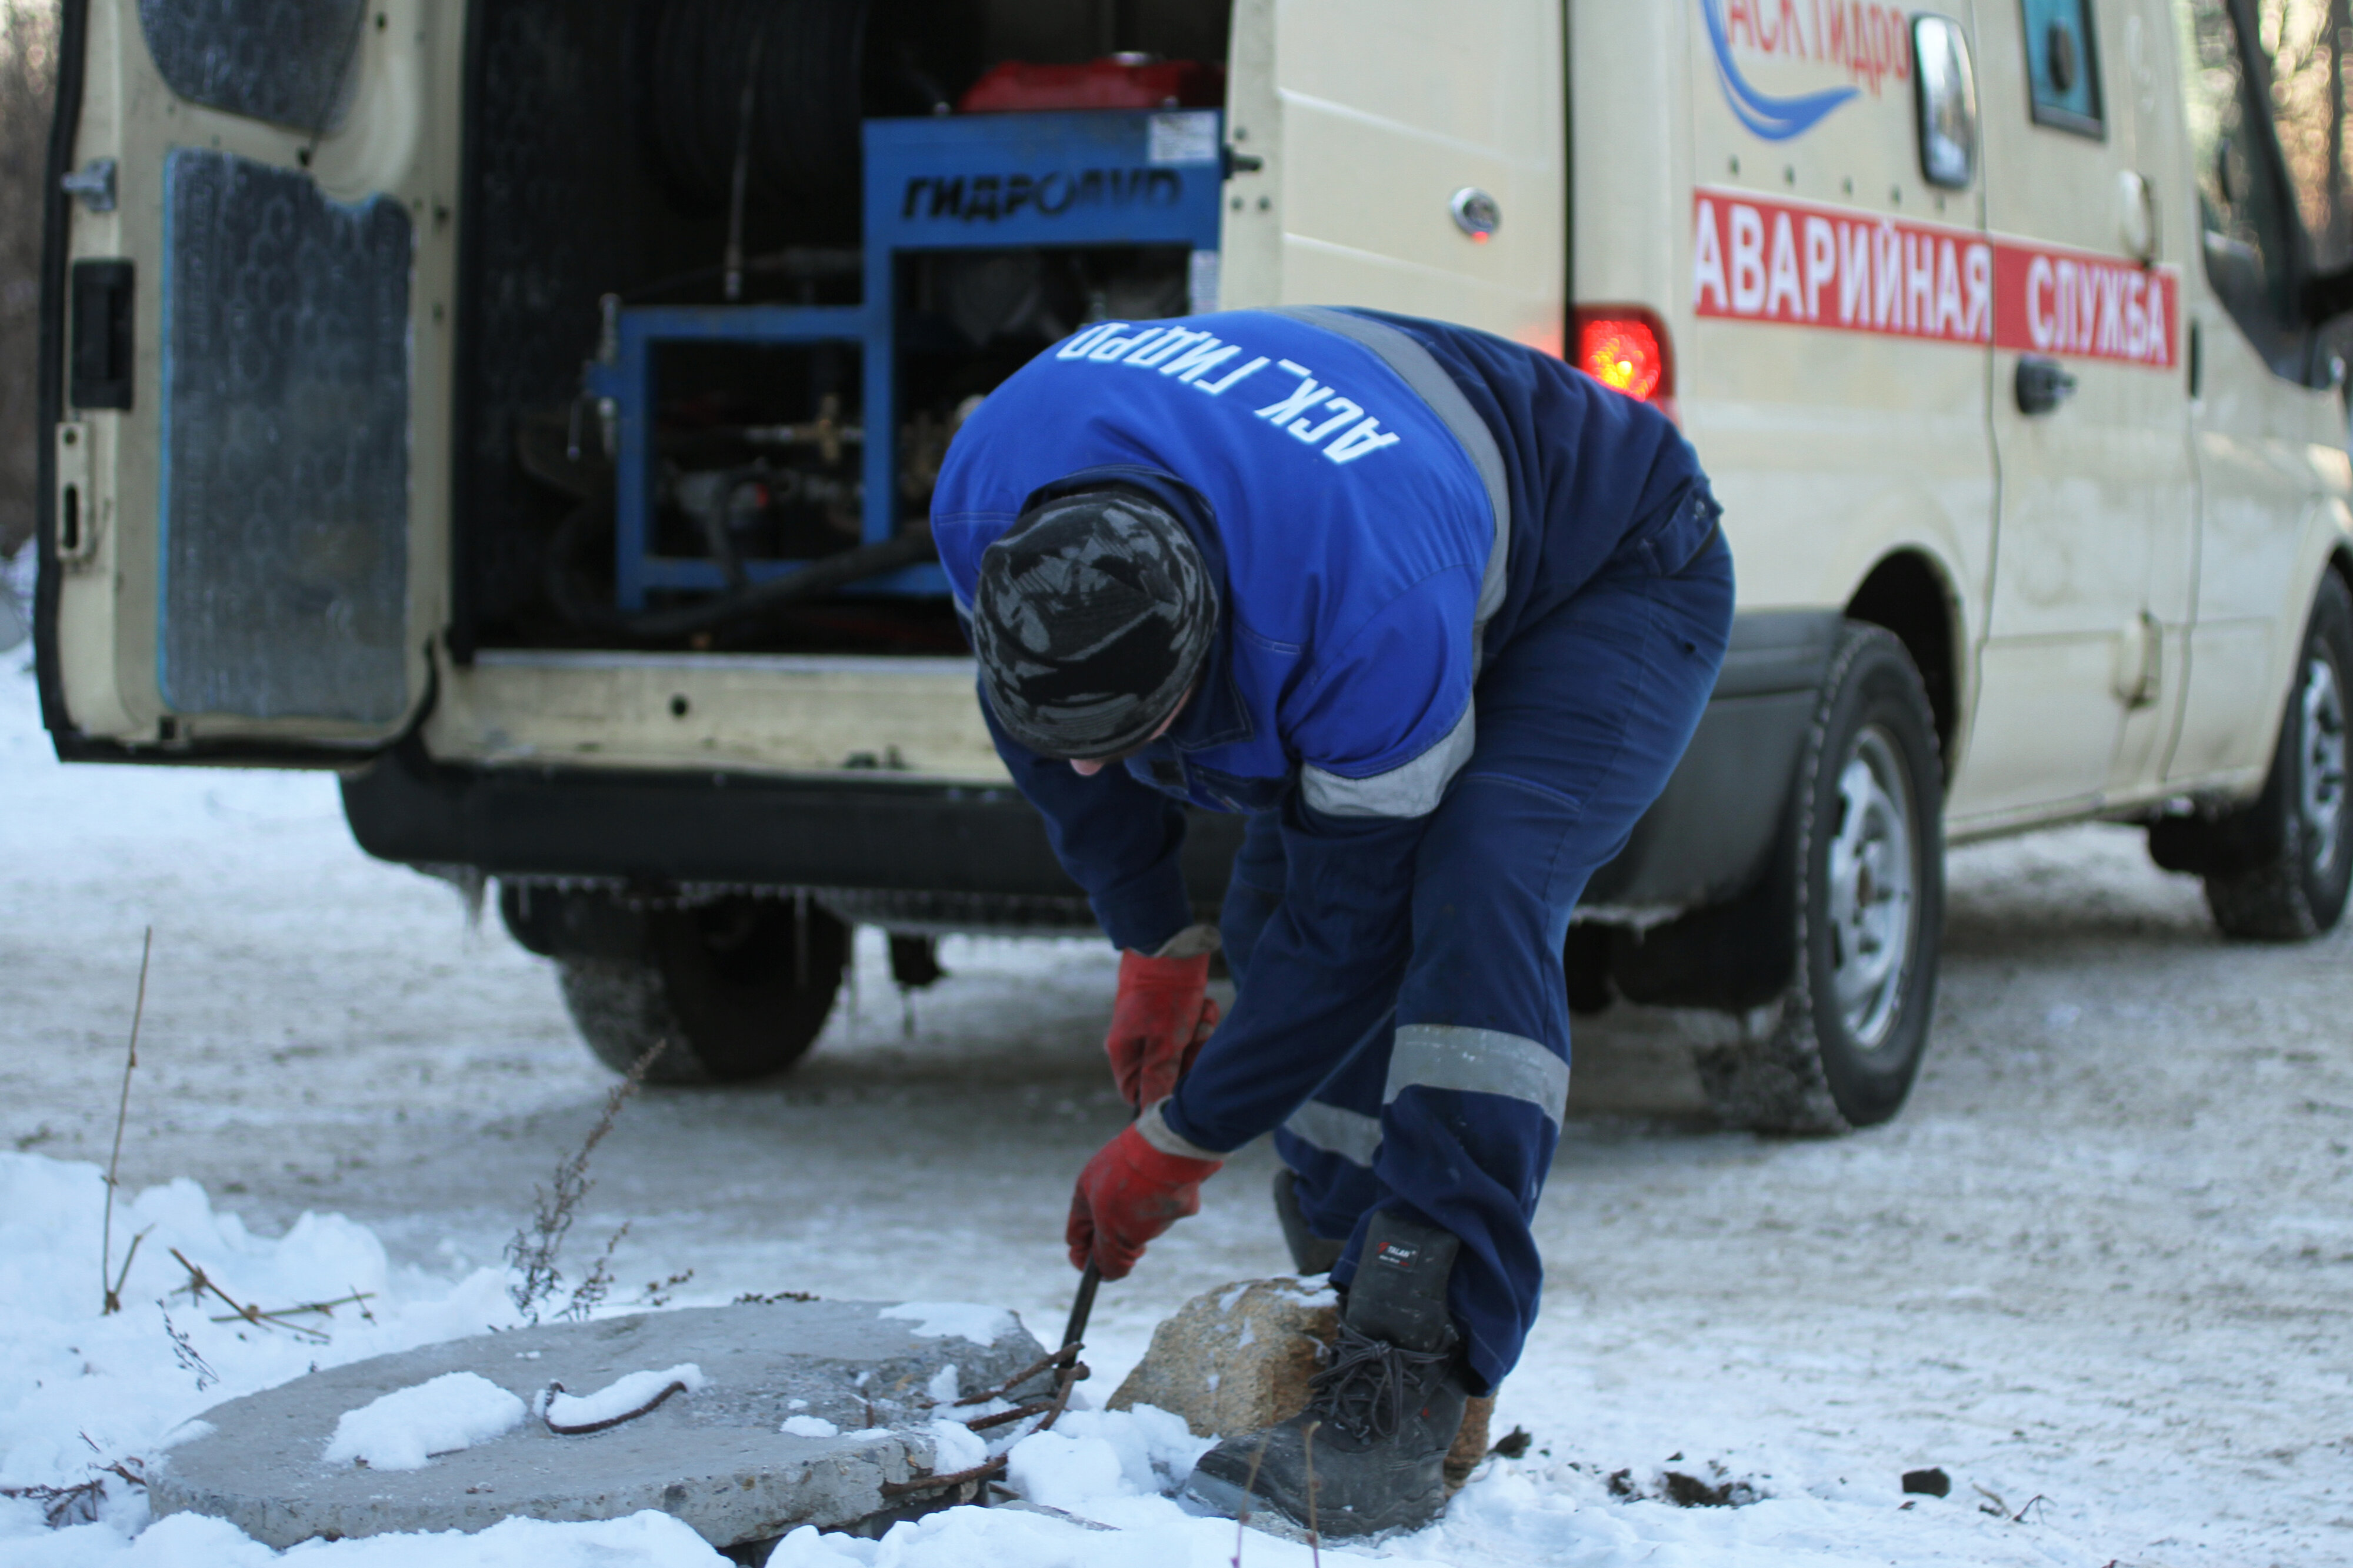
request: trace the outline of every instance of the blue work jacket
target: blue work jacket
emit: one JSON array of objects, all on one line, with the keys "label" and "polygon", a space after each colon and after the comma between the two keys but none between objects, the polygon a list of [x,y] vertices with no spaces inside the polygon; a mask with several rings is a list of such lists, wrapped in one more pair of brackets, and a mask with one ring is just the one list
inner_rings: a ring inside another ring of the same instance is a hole
[{"label": "blue work jacket", "polygon": [[1178,865],[1187,805],[1250,813],[1281,811],[1290,869],[1285,901],[1303,971],[1278,982],[1284,942],[1254,957],[1252,986],[1219,1031],[1220,1056],[1237,1035],[1275,1042],[1315,1026],[1320,994],[1356,983],[1344,973],[1348,928],[1404,920],[1419,829],[1473,748],[1479,669],[1515,628],[1572,595],[1620,551],[1651,552],[1672,572],[1713,538],[1717,512],[1692,450],[1666,418],[1541,353],[1469,329],[1366,311],[1295,308],[1090,327],[1039,356],[991,394],[955,437],[934,495],[933,531],[958,605],[968,613],[982,553],[1030,505],[1059,492],[1112,479],[1151,492],[1186,525],[1221,588],[1221,622],[1195,693],[1166,733],[1124,764],[1088,778],[1018,745],[984,712],[1016,784],[1042,814],[1054,848],[1117,946],[1152,952],[1194,919]]}]

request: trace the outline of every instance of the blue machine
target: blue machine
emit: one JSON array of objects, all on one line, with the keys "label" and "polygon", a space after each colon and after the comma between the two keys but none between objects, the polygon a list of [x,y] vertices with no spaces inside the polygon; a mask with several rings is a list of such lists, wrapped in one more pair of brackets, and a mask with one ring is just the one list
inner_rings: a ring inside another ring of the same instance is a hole
[{"label": "blue machine", "polygon": [[[897,259],[923,251],[1120,246],[1189,246],[1194,310],[1214,309],[1223,173],[1220,117],[1215,110],[1085,110],[871,121],[864,125],[863,301],[860,306],[656,306],[618,308],[585,382],[613,432],[617,503],[617,601],[624,612],[642,609],[651,591],[723,591],[729,584],[716,559],[654,554],[656,349],[667,344],[850,345],[862,354],[862,541],[880,544],[898,532],[903,511],[897,481]],[[934,563],[860,583],[858,593],[944,597],[946,579]],[[807,563],[790,560],[745,560],[744,573],[755,583],[788,574]]]}]

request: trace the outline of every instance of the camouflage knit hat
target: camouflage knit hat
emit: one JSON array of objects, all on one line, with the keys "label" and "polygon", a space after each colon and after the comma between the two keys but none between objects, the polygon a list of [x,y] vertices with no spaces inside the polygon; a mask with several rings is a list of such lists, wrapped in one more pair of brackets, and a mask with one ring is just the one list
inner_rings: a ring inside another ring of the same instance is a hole
[{"label": "camouflage knit hat", "polygon": [[1198,547],[1176,518],[1140,491],[1103,488],[1060,497],[1027,510],[981,557],[971,628],[987,700],[1001,726],[1019,743],[1045,757],[1085,760],[1114,757],[1142,745],[1183,700],[1206,658],[1219,616],[1218,592]]}]

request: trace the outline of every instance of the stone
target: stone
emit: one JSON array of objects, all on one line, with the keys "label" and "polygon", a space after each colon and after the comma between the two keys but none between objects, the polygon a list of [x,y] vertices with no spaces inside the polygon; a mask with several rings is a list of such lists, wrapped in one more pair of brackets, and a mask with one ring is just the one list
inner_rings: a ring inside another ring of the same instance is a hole
[{"label": "stone", "polygon": [[1901,1478],[1901,1487],[1904,1493],[1925,1495],[1941,1499],[1948,1496],[1951,1490],[1951,1480],[1947,1473],[1940,1468],[1929,1468],[1904,1472]]},{"label": "stone", "polygon": [[1238,1436],[1284,1420],[1304,1407],[1320,1351],[1336,1337],[1338,1298],[1320,1279],[1284,1277],[1229,1285],[1196,1297],[1156,1328],[1147,1353],[1111,1398],[1114,1411],[1148,1404],[1183,1417],[1197,1437]]},{"label": "stone", "polygon": [[[396,1531],[480,1531],[514,1515],[558,1521],[619,1518],[649,1508],[671,1513],[720,1549],[772,1539],[803,1524],[844,1528],[926,1501],[885,1497],[882,1486],[932,1473],[931,1384],[952,1363],[965,1394],[995,1386],[1041,1359],[1046,1352],[1012,1314],[946,1306],[893,1317],[887,1302],[781,1301],[651,1313],[483,1335],[318,1372],[204,1413],[210,1432],[171,1449],[150,1472],[150,1500],[157,1516],[187,1510],[221,1517],[271,1547]],[[622,1425],[587,1436],[557,1436],[535,1415],[502,1436],[429,1460],[423,1469],[386,1472],[322,1460],[340,1416],[384,1394],[453,1372],[473,1372],[522,1398],[532,1410],[552,1381],[589,1395],[629,1373],[697,1363],[708,1383]],[[832,1436],[787,1436],[779,1429],[793,1415],[817,1417],[839,1428]],[[993,1343],[956,1336],[991,1332]],[[1025,1393],[1049,1387],[1042,1375]]]},{"label": "stone", "polygon": [[[1109,1401],[1115,1411],[1147,1404],[1184,1417],[1195,1436],[1235,1436],[1282,1422],[1305,1407],[1321,1352],[1337,1337],[1338,1300],[1331,1289],[1298,1276],[1229,1285],[1192,1299],[1156,1329],[1146,1354]],[[1490,1394],[1467,1401],[1463,1423],[1443,1466],[1450,1492],[1460,1489],[1487,1456],[1494,1398]]]},{"label": "stone", "polygon": [[1441,1467],[1449,1492],[1459,1491],[1490,1453],[1491,1423],[1495,1401],[1493,1395],[1472,1396],[1466,1403],[1462,1423],[1454,1442]]}]

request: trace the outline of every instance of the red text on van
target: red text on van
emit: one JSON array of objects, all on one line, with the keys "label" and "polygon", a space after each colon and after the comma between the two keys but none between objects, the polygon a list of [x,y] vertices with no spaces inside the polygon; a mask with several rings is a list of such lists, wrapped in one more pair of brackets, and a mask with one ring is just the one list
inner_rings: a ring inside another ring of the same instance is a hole
[{"label": "red text on van", "polygon": [[1696,197],[1694,276],[1696,305],[1700,316],[1763,321],[1953,342],[1990,342],[1994,335],[1996,271],[1991,244],[1971,233],[1703,189]]},{"label": "red text on van", "polygon": [[2059,247],[1850,210],[1774,200],[1719,188],[1701,188],[1694,202],[1694,299],[1698,316],[1846,331],[2169,368],[2177,363],[2179,273]]}]

